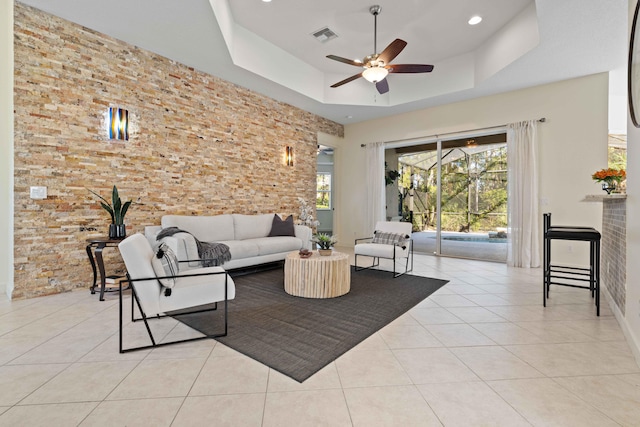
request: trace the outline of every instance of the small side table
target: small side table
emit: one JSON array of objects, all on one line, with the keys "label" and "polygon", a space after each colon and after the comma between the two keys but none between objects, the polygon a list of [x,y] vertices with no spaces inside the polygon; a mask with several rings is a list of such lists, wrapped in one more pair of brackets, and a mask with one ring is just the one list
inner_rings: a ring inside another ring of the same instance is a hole
[{"label": "small side table", "polygon": [[86,250],[93,272],[93,283],[90,289],[92,294],[95,294],[95,289],[97,282],[97,277],[96,264],[100,275],[100,301],[104,301],[104,294],[106,286],[106,277],[104,263],[102,255],[103,249],[107,247],[116,247],[123,239],[111,239],[108,237],[99,237],[95,238],[87,239],[88,245],[86,246]]},{"label": "small side table", "polygon": [[349,255],[333,251],[330,256],[321,256],[314,250],[312,256],[308,258],[301,258],[297,252],[289,253],[285,259],[284,272],[284,291],[291,295],[308,298],[334,298],[350,292],[350,274]]}]

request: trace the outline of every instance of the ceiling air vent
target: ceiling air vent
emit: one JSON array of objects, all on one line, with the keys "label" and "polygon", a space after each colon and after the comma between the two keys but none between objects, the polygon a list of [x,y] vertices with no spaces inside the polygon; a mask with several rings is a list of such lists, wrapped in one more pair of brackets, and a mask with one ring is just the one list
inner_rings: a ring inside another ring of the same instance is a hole
[{"label": "ceiling air vent", "polygon": [[312,33],[311,35],[321,42],[324,43],[334,38],[338,38],[338,35],[327,27],[325,27]]}]

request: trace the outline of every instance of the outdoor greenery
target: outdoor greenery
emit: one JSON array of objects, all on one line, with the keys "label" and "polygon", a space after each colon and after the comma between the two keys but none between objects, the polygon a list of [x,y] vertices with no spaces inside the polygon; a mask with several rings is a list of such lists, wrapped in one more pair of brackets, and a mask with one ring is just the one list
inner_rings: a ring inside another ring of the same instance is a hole
[{"label": "outdoor greenery", "polygon": [[[468,153],[462,148],[454,148],[449,157],[454,159],[442,165],[442,231],[490,231],[507,225],[506,207],[507,197],[507,159],[506,146],[503,145],[475,153]],[[434,229],[436,225],[436,167],[428,169],[410,168],[404,165],[400,181],[401,188],[407,189],[414,185],[414,230]],[[403,216],[408,219],[409,190],[403,190]]]},{"label": "outdoor greenery", "polygon": [[330,199],[331,201],[331,174],[327,173],[317,173],[317,182],[316,205],[316,209],[331,209]]},{"label": "outdoor greenery", "polygon": [[385,185],[387,186],[392,185],[395,181],[401,174],[396,170],[388,170],[388,164],[385,160]]},{"label": "outdoor greenery", "polygon": [[627,150],[624,148],[609,146],[608,149],[608,167],[615,169],[625,169],[626,171],[627,165]]}]

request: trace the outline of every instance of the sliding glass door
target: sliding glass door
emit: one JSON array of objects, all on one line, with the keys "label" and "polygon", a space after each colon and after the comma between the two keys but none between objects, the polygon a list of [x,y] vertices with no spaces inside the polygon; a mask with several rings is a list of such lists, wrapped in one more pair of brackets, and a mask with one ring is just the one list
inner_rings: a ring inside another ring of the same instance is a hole
[{"label": "sliding glass door", "polygon": [[441,255],[506,262],[507,196],[507,171],[506,142],[503,134],[459,140],[439,141],[418,147],[409,147],[400,151],[414,151],[397,157],[401,175],[399,183],[404,219],[413,223],[415,248],[419,251]]},{"label": "sliding glass door", "polygon": [[476,145],[472,142],[461,146],[449,146],[442,149],[441,177],[440,230],[440,254],[444,255],[500,261],[506,261],[507,193],[506,144]]}]

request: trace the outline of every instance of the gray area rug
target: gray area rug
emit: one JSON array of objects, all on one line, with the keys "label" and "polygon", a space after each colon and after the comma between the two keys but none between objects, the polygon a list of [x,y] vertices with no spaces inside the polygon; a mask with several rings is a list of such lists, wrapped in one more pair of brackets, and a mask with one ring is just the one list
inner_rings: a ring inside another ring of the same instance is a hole
[{"label": "gray area rug", "polygon": [[[449,281],[409,275],[393,278],[391,273],[368,270],[355,272],[352,266],[351,279],[351,291],[343,296],[330,299],[308,299],[288,295],[284,290],[283,272],[281,268],[234,277],[236,288],[236,298],[229,302],[228,323],[228,335],[216,340],[296,380],[302,382],[368,337],[422,301]],[[220,331],[222,309],[214,312],[174,315],[175,319],[207,335],[212,335]]]}]

